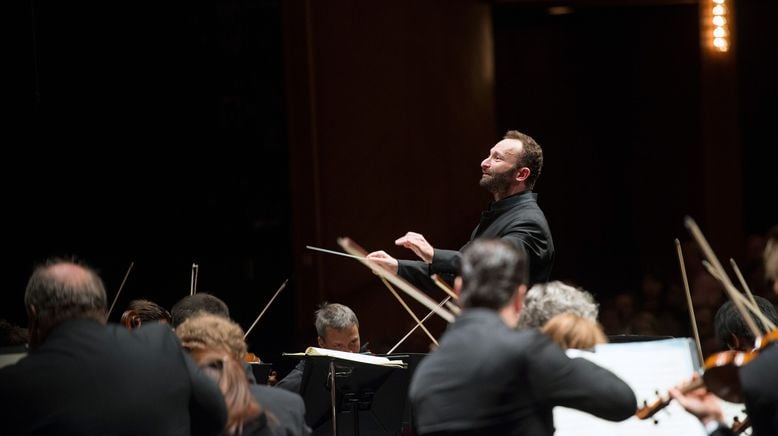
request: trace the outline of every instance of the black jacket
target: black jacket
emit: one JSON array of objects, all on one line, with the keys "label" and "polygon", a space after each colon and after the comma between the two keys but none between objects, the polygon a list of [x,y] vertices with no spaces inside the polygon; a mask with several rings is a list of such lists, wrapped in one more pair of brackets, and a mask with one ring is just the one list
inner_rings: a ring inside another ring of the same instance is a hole
[{"label": "black jacket", "polygon": [[299,394],[300,394],[301,384],[305,366],[305,360],[300,360],[297,364],[289,373],[289,374],[277,383],[275,387]]},{"label": "black jacket", "polygon": [[[503,199],[490,205],[489,209],[483,212],[479,224],[471,234],[470,241],[482,238],[501,239],[511,243],[516,247],[524,251],[529,260],[530,284],[548,282],[554,258],[554,245],[547,221],[537,202],[537,194],[527,191]],[[459,274],[461,262],[461,252],[467,244],[458,251],[435,249],[432,264],[427,264],[421,261],[400,260],[398,270],[400,276],[421,289],[437,289],[429,276],[437,274],[452,284],[454,277]]]},{"label": "black jacket", "polygon": [[0,424],[4,435],[26,434],[43,435],[168,435],[219,434],[223,428],[226,418],[224,401],[217,385],[199,370],[182,348],[169,326],[153,323],[132,331],[117,325],[103,325],[93,320],[72,320],[65,322],[53,330],[43,344],[15,365],[0,369]]},{"label": "black jacket", "polygon": [[268,427],[272,430],[272,434],[276,436],[305,436],[311,433],[305,422],[305,408],[302,397],[298,394],[289,392],[280,388],[255,384],[251,384],[250,389],[254,397],[265,411],[267,415]]},{"label": "black jacket", "polygon": [[486,309],[467,309],[449,327],[441,339],[439,348],[422,361],[414,374],[409,393],[416,418],[417,427],[421,434],[514,435],[546,436],[554,433],[552,410],[553,406],[563,406],[577,409],[605,419],[616,421],[627,419],[635,413],[636,401],[633,391],[617,376],[585,359],[571,359],[555,344],[543,334],[535,330],[521,332],[510,329],[495,311]]},{"label": "black jacket", "polygon": [[754,436],[773,436],[778,435],[778,344],[773,344],[762,350],[756,358],[740,369],[739,373],[743,392],[745,399],[746,410],[751,421]]}]

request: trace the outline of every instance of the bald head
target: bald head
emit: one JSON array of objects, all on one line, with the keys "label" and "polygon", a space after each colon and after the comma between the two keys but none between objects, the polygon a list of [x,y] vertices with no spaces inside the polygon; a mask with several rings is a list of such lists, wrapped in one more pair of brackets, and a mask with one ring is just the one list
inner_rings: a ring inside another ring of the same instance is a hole
[{"label": "bald head", "polygon": [[31,346],[44,341],[50,330],[67,320],[89,318],[105,323],[106,301],[106,295],[103,283],[97,274],[88,267],[64,260],[51,260],[35,269],[28,282],[25,293],[25,303],[31,323],[31,329],[37,330],[31,333]]}]

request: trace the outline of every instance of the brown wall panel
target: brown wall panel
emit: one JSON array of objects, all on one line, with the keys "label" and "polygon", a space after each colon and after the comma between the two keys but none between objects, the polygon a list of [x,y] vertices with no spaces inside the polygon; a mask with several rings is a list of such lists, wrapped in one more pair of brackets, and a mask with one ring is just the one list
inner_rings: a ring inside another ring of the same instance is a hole
[{"label": "brown wall panel", "polygon": [[[338,249],[336,237],[349,236],[369,250],[384,249],[403,258],[413,254],[393,246],[393,240],[411,229],[425,234],[436,247],[457,248],[467,240],[480,211],[490,198],[478,187],[479,163],[498,136],[495,130],[492,63],[491,18],[489,5],[478,1],[446,2],[402,2],[316,1],[286,7],[297,10],[299,23],[308,23],[306,43],[309,95],[293,95],[289,104],[302,108],[298,118],[303,120],[305,134],[291,144],[295,240],[300,288],[299,319],[310,319],[312,302],[335,301],[352,306],[362,319],[363,336],[373,344],[375,352],[389,346],[412,326],[410,318],[374,275],[352,260],[302,251],[307,243]],[[420,318],[427,310],[406,298]],[[289,111],[291,129],[300,128],[291,119],[299,114]],[[302,38],[299,26],[287,38]],[[304,325],[302,335],[311,338],[310,329]],[[303,59],[302,52],[291,53],[292,59]],[[443,326],[441,322],[434,331],[440,334]]]}]

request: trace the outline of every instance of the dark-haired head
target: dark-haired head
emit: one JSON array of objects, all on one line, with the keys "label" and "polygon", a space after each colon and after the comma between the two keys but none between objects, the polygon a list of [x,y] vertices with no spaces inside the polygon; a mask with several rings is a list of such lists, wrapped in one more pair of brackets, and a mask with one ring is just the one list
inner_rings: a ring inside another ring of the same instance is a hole
[{"label": "dark-haired head", "polygon": [[200,312],[204,312],[230,319],[228,306],[220,299],[212,295],[205,293],[198,293],[196,294],[187,296],[178,301],[172,308],[171,312],[173,327],[177,327],[188,318]]},{"label": "dark-haired head", "polygon": [[505,319],[509,324],[515,327],[521,307],[528,277],[526,257],[523,251],[502,240],[476,240],[468,245],[463,252],[461,272],[461,277],[457,279],[456,287],[460,290],[460,302],[464,308],[485,308],[497,311],[510,309],[510,319]]}]

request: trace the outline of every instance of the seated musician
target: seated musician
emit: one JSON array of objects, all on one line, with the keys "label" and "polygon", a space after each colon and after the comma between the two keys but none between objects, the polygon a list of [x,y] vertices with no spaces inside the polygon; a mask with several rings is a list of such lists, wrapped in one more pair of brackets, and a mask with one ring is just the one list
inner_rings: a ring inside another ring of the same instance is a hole
[{"label": "seated musician", "polygon": [[0,369],[0,425],[2,434],[100,435],[115,434],[170,435],[216,434],[224,427],[226,412],[222,396],[217,385],[200,371],[180,346],[177,338],[169,327],[153,323],[133,331],[111,324],[106,325],[106,295],[103,282],[93,270],[70,261],[53,260],[35,269],[27,285],[24,299],[30,323],[31,353],[14,365]]},{"label": "seated musician", "polygon": [[151,301],[143,299],[137,299],[130,302],[126,310],[122,314],[120,323],[131,330],[138,328],[145,323],[154,322],[158,322],[166,324],[171,324],[172,320],[171,314],[167,310],[155,303]]},{"label": "seated musician", "polygon": [[[318,347],[334,350],[355,353],[360,352],[359,322],[354,312],[347,306],[335,303],[324,303],[315,313],[315,325],[318,337],[317,338]],[[280,380],[276,386],[299,394],[306,360],[301,360],[297,365],[284,379]]]},{"label": "seated musician", "polygon": [[[176,332],[185,348],[190,349],[216,349],[226,351],[239,362],[243,362],[248,349],[243,338],[243,331],[237,324],[226,318],[202,312],[189,318],[176,328]],[[266,419],[273,434],[293,436],[300,435],[306,435],[310,432],[304,420],[305,408],[302,398],[297,394],[272,387],[252,383],[248,383],[248,388],[260,407],[266,412],[263,418],[261,414],[257,419],[261,421]],[[246,426],[253,431],[261,432],[263,426],[261,422],[253,421],[247,421]],[[242,380],[249,381],[244,372]]]},{"label": "seated musician", "polygon": [[636,412],[636,399],[629,386],[612,373],[585,359],[571,359],[545,335],[536,329],[515,330],[527,288],[527,261],[523,252],[500,240],[475,240],[463,252],[461,276],[456,279],[455,289],[460,295],[463,312],[441,337],[439,348],[422,360],[413,377],[409,392],[419,432],[425,435],[552,435],[554,431],[552,411],[554,406],[570,407],[613,421],[625,420]]},{"label": "seated musician", "polygon": [[[720,349],[727,350],[749,351],[753,350],[756,338],[745,322],[732,301],[726,301],[717,311],[714,318],[714,326],[715,336]],[[778,313],[774,305],[768,300],[755,294],[754,298],[760,311],[774,324],[778,324]],[[759,318],[753,318],[760,331],[764,331],[765,327]]]},{"label": "seated musician", "polygon": [[[778,369],[778,347],[773,339],[754,359],[739,369],[740,388],[745,399],[746,410],[753,429],[752,436],[771,436],[778,435],[778,378],[775,373]],[[723,416],[718,397],[702,388],[685,394],[676,389],[670,391],[671,395],[688,411],[699,418],[711,435],[722,436],[734,434],[727,424],[723,422]],[[773,289],[778,295],[778,226],[774,226],[770,231],[764,254],[765,268],[767,279],[773,281]]]},{"label": "seated musician", "polygon": [[250,392],[248,383],[242,365],[235,356],[225,350],[218,348],[188,347],[188,351],[197,365],[218,384],[223,394],[228,414],[225,428],[220,436],[268,436],[273,434],[273,429],[268,422],[268,416]]},{"label": "seated musician", "polygon": [[[173,327],[177,329],[183,322],[192,317],[205,313],[221,317],[228,320],[231,320],[228,306],[225,302],[213,295],[201,292],[193,295],[186,296],[177,302],[171,310]],[[243,360],[244,369],[249,379],[250,383],[257,383],[256,379],[250,364]],[[275,371],[271,371],[268,382],[271,385],[275,384]],[[243,342],[242,336],[240,341]]]}]

